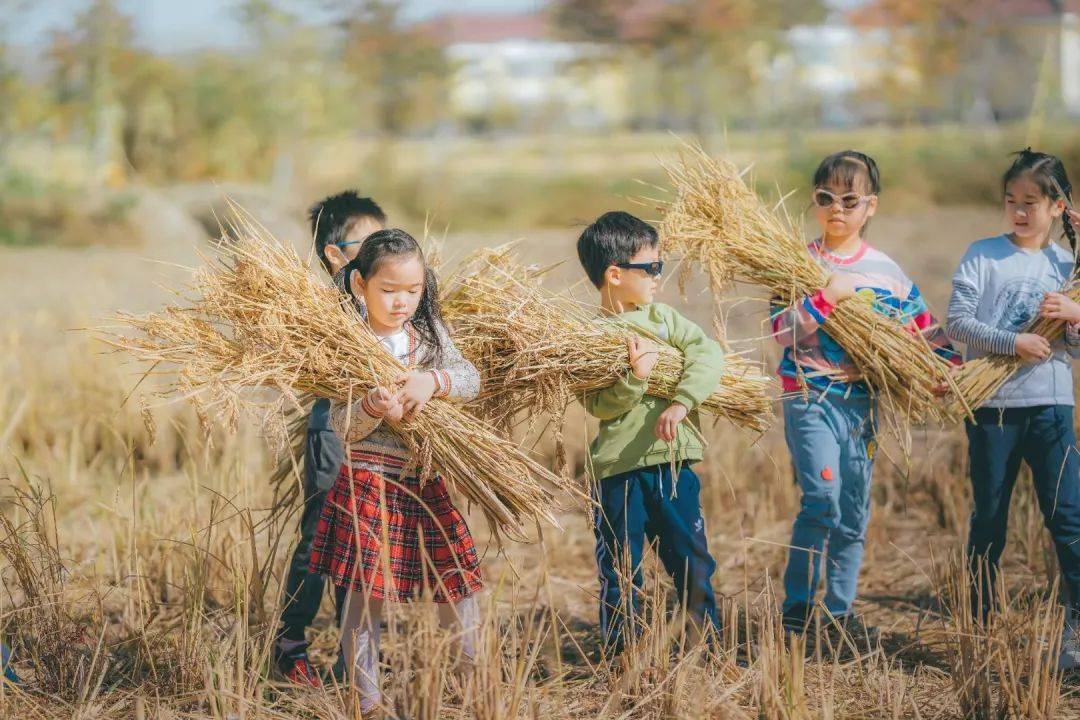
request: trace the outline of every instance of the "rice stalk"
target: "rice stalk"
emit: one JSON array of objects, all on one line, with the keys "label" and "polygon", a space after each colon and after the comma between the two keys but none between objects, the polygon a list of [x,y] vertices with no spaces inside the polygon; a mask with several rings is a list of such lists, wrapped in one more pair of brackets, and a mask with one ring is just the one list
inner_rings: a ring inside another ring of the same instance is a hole
[{"label": "rice stalk", "polygon": [[[715,293],[736,280],[763,286],[785,303],[791,303],[827,285],[827,271],[813,259],[803,239],[787,217],[765,205],[744,181],[743,174],[729,160],[712,158],[699,147],[689,146],[679,162],[664,166],[677,193],[675,200],[667,205],[661,229],[665,252],[677,252],[702,266]],[[899,322],[876,311],[873,300],[859,296],[841,302],[825,321],[824,330],[844,348],[859,371],[855,376],[836,376],[837,381],[865,380],[901,416],[917,422],[928,418],[949,419],[936,400],[934,387],[944,384],[952,386],[947,363],[935,355],[921,336],[908,331]]]},{"label": "rice stalk", "polygon": [[[521,266],[511,246],[477,252],[448,283],[443,297],[444,315],[453,324],[458,347],[481,371],[485,383],[478,402],[481,416],[506,427],[521,409],[560,417],[570,400],[609,386],[629,372],[627,337],[646,334],[642,329],[613,317],[598,323],[590,310],[567,296],[553,293],[541,286],[541,277],[546,270]],[[774,415],[769,394],[774,382],[761,371],[760,365],[738,355],[728,354],[720,384],[697,409],[758,433],[766,431]],[[658,347],[659,359],[649,378],[649,394],[673,399],[683,370],[683,352],[657,338],[650,338]]]},{"label": "rice stalk", "polygon": [[[241,411],[264,411],[267,417],[280,416],[280,408],[299,408],[310,395],[342,401],[355,400],[375,386],[388,383],[404,370],[335,288],[317,280],[291,246],[277,240],[247,214],[234,206],[229,245],[218,259],[210,259],[195,273],[189,299],[179,294],[180,302],[143,316],[121,313],[117,316],[127,332],[101,331],[107,343],[159,368],[148,371],[170,376],[163,395],[189,399],[207,422],[211,412],[235,428]],[[447,400],[435,398],[415,419],[393,426],[417,459],[415,469],[423,479],[440,472],[451,486],[482,509],[497,538],[502,531],[521,539],[524,520],[556,524],[551,489],[563,481],[524,453],[517,445]],[[274,390],[279,398],[269,402],[262,390]]]},{"label": "rice stalk", "polygon": [[[988,355],[967,361],[956,374],[955,381],[959,396],[973,408],[979,407],[997,393],[1000,389],[1025,363],[1020,357],[1015,355]],[[1025,332],[1041,335],[1052,344],[1060,340],[1065,331],[1065,323],[1060,320],[1039,317]],[[1062,290],[1071,300],[1080,302],[1080,283]],[[952,403],[954,408],[960,403],[954,396]]]}]

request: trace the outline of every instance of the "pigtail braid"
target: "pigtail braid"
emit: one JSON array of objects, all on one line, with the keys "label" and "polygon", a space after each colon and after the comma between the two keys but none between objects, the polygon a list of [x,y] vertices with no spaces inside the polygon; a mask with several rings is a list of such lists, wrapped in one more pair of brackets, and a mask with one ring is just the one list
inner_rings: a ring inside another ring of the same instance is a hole
[{"label": "pigtail braid", "polygon": [[1074,226],[1068,213],[1064,213],[1062,216],[1063,233],[1068,240],[1074,259],[1073,276],[1076,277],[1078,270],[1078,263],[1080,260],[1077,256],[1077,230]]}]

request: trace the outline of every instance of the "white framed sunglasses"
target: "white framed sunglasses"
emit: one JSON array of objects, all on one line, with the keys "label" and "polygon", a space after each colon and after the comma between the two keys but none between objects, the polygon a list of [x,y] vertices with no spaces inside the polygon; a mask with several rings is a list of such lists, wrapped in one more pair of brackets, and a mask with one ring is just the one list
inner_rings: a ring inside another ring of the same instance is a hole
[{"label": "white framed sunglasses", "polygon": [[817,207],[824,208],[832,207],[835,203],[839,201],[841,208],[846,211],[854,210],[864,202],[870,199],[874,195],[864,195],[857,193],[846,193],[842,195],[837,195],[823,188],[818,188],[814,190],[812,197],[813,202]]}]

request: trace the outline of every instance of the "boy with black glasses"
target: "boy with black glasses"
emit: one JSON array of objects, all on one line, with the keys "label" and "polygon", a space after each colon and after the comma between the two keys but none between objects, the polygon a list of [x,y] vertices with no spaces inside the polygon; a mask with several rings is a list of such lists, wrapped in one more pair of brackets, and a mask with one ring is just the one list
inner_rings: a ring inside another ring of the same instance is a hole
[{"label": "boy with black glasses", "polygon": [[[340,470],[344,455],[340,440],[330,426],[330,402],[324,398],[314,402],[308,424],[304,460],[304,504],[300,524],[300,536],[289,564],[285,585],[285,599],[274,657],[278,671],[290,682],[318,687],[323,683],[311,664],[307,651],[306,631],[316,616],[323,596],[325,584],[323,576],[309,572],[311,548],[324,501]],[[357,254],[364,239],[373,232],[384,228],[387,216],[377,203],[350,190],[326,198],[312,206],[309,213],[315,250],[324,267],[340,287],[339,276],[341,271]],[[340,661],[335,666],[339,674],[342,667]]]},{"label": "boy with black glasses", "polygon": [[[681,602],[697,630],[707,634],[717,628],[716,603],[710,580],[717,564],[709,553],[700,504],[700,483],[690,464],[702,459],[703,449],[695,408],[718,386],[724,365],[724,350],[698,327],[669,306],[653,302],[662,268],[657,231],[649,224],[625,212],[607,212],[582,232],[577,245],[580,262],[600,294],[600,305],[608,323],[613,321],[682,350],[685,366],[673,400],[648,394],[648,378],[658,358],[653,341],[633,334],[628,341],[630,372],[616,384],[585,397],[586,410],[600,420],[600,431],[590,447],[591,474],[595,481],[597,508],[594,527],[600,582],[600,629],[609,651],[616,655],[624,649],[627,621],[635,637],[639,630],[640,593],[643,583],[641,564],[645,541],[655,542],[659,558],[672,578]],[[624,597],[619,581],[620,574],[631,577],[630,598]]]}]

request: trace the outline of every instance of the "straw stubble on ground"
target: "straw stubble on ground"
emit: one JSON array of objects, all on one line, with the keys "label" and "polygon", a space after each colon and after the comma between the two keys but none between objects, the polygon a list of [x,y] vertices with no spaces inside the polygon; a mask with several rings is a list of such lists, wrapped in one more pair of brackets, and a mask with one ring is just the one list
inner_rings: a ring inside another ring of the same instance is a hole
[{"label": "straw stubble on ground", "polygon": [[[281,568],[295,534],[295,515],[265,526],[274,459],[251,423],[242,422],[234,435],[216,423],[209,446],[192,409],[182,406],[154,407],[158,438],[152,445],[135,402],[124,402],[139,376],[83,337],[62,334],[59,329],[88,324],[87,308],[100,308],[100,296],[79,296],[78,264],[20,252],[8,266],[26,277],[61,277],[78,304],[57,300],[54,308],[12,322],[0,339],[0,436],[6,443],[0,458],[4,489],[0,511],[17,523],[0,548],[3,584],[0,624],[28,684],[25,692],[0,685],[0,718],[99,719],[348,718],[349,703],[338,694],[285,690],[267,681],[268,647],[280,598]],[[968,505],[964,435],[957,428],[916,430],[910,464],[878,461],[859,608],[885,632],[883,651],[860,661],[809,658],[801,667],[772,642],[747,669],[731,664],[700,668],[651,653],[639,657],[658,668],[623,686],[597,665],[595,540],[581,509],[555,510],[563,531],[546,533],[542,544],[508,544],[496,555],[480,514],[470,516],[485,561],[485,644],[501,660],[485,667],[478,700],[443,696],[443,717],[647,718],[792,717],[798,679],[809,715],[842,718],[962,718],[950,646],[959,636],[941,600],[945,592],[935,566],[961,543]],[[798,500],[780,428],[774,427],[756,442],[723,422],[701,428],[711,446],[699,469],[709,545],[719,564],[714,583],[729,605],[746,609],[758,639],[765,609],[773,603]],[[1011,591],[1030,607],[1049,595],[1054,558],[1029,481],[1022,479],[1015,495],[1005,571]],[[921,272],[915,261],[942,249],[921,247],[910,217],[875,217],[877,242]],[[984,213],[935,209],[929,219],[949,237],[974,239],[994,218]],[[427,639],[409,645],[404,631],[386,644],[386,659],[395,672],[430,672],[422,661]],[[311,632],[317,663],[330,662],[337,640],[328,600]],[[146,268],[120,254],[101,264],[113,287],[137,286]],[[581,409],[572,405],[567,416],[567,451],[581,459],[588,433]],[[1065,676],[1057,718],[1080,717],[1076,678]],[[568,233],[522,249],[530,261],[543,260],[553,243],[573,254]],[[41,514],[14,493],[32,486],[54,497]],[[939,307],[947,297],[947,285],[929,273],[917,279]],[[645,583],[672,590],[651,560]],[[40,282],[11,283],[29,301]],[[555,271],[551,285],[558,289],[578,273]],[[482,242],[457,236],[449,245],[460,250]],[[690,306],[687,313],[707,322],[706,308]],[[33,584],[12,574],[21,562]],[[59,556],[64,569],[50,572],[50,558]],[[1006,632],[994,642],[1021,644]],[[388,686],[397,698],[409,682]],[[1018,698],[1009,679],[1004,691]]]}]

